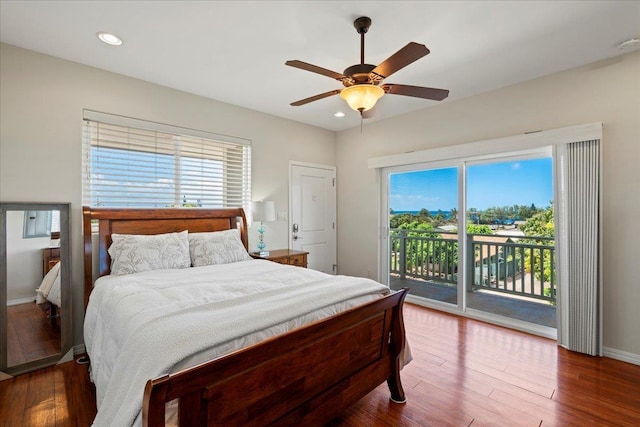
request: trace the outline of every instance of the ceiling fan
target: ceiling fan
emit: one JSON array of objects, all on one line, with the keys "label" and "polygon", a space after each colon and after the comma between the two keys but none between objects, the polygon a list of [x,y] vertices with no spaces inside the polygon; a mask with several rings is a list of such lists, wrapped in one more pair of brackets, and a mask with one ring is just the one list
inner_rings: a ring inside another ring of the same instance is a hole
[{"label": "ceiling fan", "polygon": [[413,42],[409,43],[377,66],[364,63],[364,46],[365,34],[371,26],[371,19],[367,17],[359,17],[354,22],[354,26],[361,37],[361,44],[360,63],[346,68],[342,74],[317,66],[297,60],[286,61],[285,65],[320,74],[340,81],[345,87],[320,94],[291,103],[292,106],[299,106],[331,96],[339,94],[348,104],[353,109],[359,111],[361,115],[375,106],[376,102],[386,93],[440,101],[446,98],[450,94],[448,90],[425,87],[396,84],[389,83],[381,84],[383,80],[399,70],[430,53],[429,49],[424,45]]}]

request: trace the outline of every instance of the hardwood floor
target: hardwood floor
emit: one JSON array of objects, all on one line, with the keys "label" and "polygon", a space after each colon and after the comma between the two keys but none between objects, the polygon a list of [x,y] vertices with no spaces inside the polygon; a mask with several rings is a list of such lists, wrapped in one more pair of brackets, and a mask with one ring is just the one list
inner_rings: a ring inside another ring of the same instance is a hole
[{"label": "hardwood floor", "polygon": [[0,382],[0,427],[16,427],[20,426],[45,427],[63,426],[84,427],[91,425],[96,413],[95,396],[95,390],[88,377],[87,365],[79,365],[72,361],[48,368],[21,375],[12,379]]},{"label": "hardwood floor", "polygon": [[60,353],[61,349],[60,319],[56,318],[53,322],[47,316],[34,302],[7,307],[7,336],[8,350],[7,355],[9,367]]},{"label": "hardwood floor", "polygon": [[[405,405],[391,404],[387,387],[383,384],[353,406],[342,416],[330,423],[329,427],[377,426],[640,426],[640,367],[611,359],[591,357],[570,352],[560,348],[552,341],[480,322],[406,304],[405,321],[414,359],[401,373],[408,401]],[[88,426],[95,415],[94,390],[89,381],[86,367],[71,362],[0,382],[0,423],[4,426]]]}]

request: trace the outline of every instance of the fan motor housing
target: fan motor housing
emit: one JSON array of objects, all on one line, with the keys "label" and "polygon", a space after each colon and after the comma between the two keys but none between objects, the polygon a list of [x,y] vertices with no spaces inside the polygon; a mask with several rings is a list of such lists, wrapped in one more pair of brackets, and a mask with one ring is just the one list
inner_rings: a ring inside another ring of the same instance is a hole
[{"label": "fan motor housing", "polygon": [[349,78],[343,80],[344,86],[348,87],[357,84],[371,84],[378,85],[379,81],[372,79],[370,75],[371,71],[377,67],[375,65],[367,64],[356,64],[345,69],[343,74]]}]

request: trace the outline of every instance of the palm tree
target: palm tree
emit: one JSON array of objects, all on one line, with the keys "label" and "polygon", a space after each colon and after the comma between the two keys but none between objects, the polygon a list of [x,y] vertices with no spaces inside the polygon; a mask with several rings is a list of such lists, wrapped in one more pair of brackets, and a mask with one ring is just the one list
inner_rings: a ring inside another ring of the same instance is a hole
[{"label": "palm tree", "polygon": [[475,221],[478,225],[480,222],[480,216],[476,208],[470,208],[467,213],[468,217],[473,221],[471,222]]}]

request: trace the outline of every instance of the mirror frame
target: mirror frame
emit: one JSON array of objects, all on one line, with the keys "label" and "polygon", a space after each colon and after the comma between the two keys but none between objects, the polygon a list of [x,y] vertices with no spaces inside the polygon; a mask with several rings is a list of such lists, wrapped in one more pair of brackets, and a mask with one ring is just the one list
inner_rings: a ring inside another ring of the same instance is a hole
[{"label": "mirror frame", "polygon": [[[9,377],[53,365],[65,360],[72,347],[72,316],[71,275],[70,203],[45,203],[13,202],[0,202],[0,325],[4,325],[0,329],[0,376]],[[7,211],[28,211],[26,210],[49,211],[60,210],[60,253],[61,305],[60,309],[61,329],[61,352],[58,354],[8,367],[7,348],[7,246],[6,238],[7,234]]]}]

